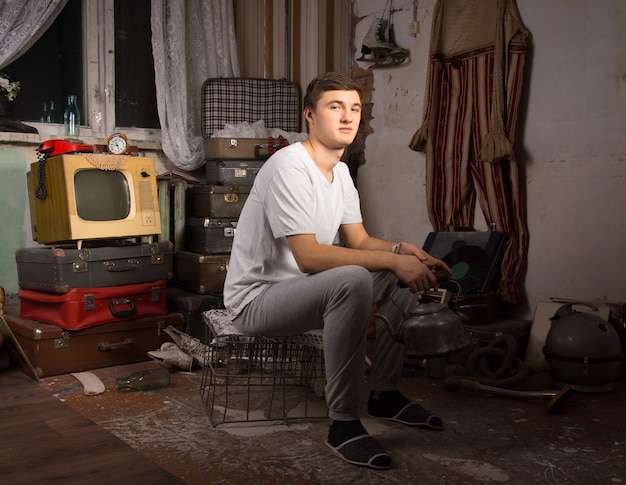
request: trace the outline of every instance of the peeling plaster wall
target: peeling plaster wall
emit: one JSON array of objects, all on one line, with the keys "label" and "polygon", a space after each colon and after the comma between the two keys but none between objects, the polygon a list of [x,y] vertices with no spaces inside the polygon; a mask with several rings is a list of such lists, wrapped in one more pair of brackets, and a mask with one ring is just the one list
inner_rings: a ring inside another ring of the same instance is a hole
[{"label": "peeling plaster wall", "polygon": [[[605,298],[626,301],[626,257],[626,50],[626,3],[620,0],[516,0],[521,16],[531,35],[520,121],[518,157],[524,168],[530,245],[527,272],[524,283],[528,302],[516,312],[530,319],[537,302],[556,297],[579,299]],[[394,22],[397,44],[411,51],[411,62],[393,68],[373,69],[374,79],[372,133],[366,138],[365,153],[366,164],[360,167],[358,177],[365,221],[371,233],[385,238],[409,240],[421,246],[431,228],[426,211],[424,176],[424,155],[410,150],[407,145],[421,121],[431,23],[435,0],[420,0],[418,7],[419,35],[409,35],[408,26],[413,17],[414,1],[394,0]],[[375,0],[355,0],[354,11],[359,21],[355,28],[356,58],[360,55],[361,44],[373,20],[381,15],[386,3]],[[477,209],[476,229],[485,229],[484,216]],[[368,64],[355,61],[362,69]]]}]

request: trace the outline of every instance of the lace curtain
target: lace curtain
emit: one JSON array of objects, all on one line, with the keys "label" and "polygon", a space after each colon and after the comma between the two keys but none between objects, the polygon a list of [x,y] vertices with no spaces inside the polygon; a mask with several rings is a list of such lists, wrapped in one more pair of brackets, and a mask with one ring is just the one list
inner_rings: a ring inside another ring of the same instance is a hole
[{"label": "lace curtain", "polygon": [[0,4],[0,69],[6,66],[19,57],[31,47],[47,29],[61,11],[68,0],[2,0]]},{"label": "lace curtain", "polygon": [[235,33],[234,14],[231,0],[215,0],[196,2],[181,0],[152,0],[152,38],[158,110],[162,133],[162,148],[166,156],[178,167],[185,170],[192,170],[204,165],[204,142],[201,131],[201,88],[204,81],[211,77],[239,77],[239,71]]}]

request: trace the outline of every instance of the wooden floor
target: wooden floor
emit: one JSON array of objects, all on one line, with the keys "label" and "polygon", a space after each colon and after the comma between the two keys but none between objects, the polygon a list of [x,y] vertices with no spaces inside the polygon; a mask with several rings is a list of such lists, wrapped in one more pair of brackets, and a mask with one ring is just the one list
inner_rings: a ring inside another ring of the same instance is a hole
[{"label": "wooden floor", "polygon": [[[545,400],[508,398],[449,390],[442,379],[433,379],[418,365],[400,380],[400,390],[444,419],[444,431],[422,430],[367,417],[365,412],[369,375],[363,375],[362,420],[366,428],[392,456],[394,464],[391,470],[379,471],[353,466],[335,457],[324,443],[328,428],[327,420],[246,427],[211,427],[200,396],[201,372],[172,372],[170,387],[154,391],[124,393],[115,389],[115,379],[148,368],[159,368],[157,363],[150,361],[92,370],[104,383],[107,391],[96,396],[85,396],[82,385],[70,374],[47,377],[37,383],[19,366],[0,371],[0,484],[168,484],[273,485],[277,484],[388,485],[406,484],[435,485],[512,484],[517,485],[626,484],[626,380],[620,378],[614,391],[601,393],[575,393],[555,414],[547,411]],[[550,376],[544,373],[530,378],[523,387],[534,390],[551,389]],[[455,367],[447,365],[446,374],[454,375]]]},{"label": "wooden floor", "polygon": [[110,433],[59,400],[18,369],[9,369],[0,372],[0,482],[7,485],[60,483],[67,484],[110,484],[114,483],[135,484],[170,484],[183,483],[180,479],[163,469]]},{"label": "wooden floor", "polygon": [[615,391],[601,394],[574,394],[558,414],[547,413],[543,400],[514,399],[447,391],[441,380],[430,379],[421,371],[402,379],[401,387],[407,395],[434,410],[444,419],[444,431],[419,430],[364,417],[365,426],[393,456],[394,468],[380,472],[350,465],[336,458],[324,444],[328,424],[322,420],[287,425],[223,428],[210,427],[198,390],[200,375],[196,372],[173,373],[170,387],[155,391],[125,393],[114,390],[114,379],[157,364],[149,362],[93,370],[108,390],[98,396],[85,396],[81,385],[71,374],[43,378],[38,385],[18,369],[0,370],[0,484],[66,484],[221,484],[376,485],[418,484],[423,485],[511,484],[519,485],[626,484],[626,383],[622,380]]}]

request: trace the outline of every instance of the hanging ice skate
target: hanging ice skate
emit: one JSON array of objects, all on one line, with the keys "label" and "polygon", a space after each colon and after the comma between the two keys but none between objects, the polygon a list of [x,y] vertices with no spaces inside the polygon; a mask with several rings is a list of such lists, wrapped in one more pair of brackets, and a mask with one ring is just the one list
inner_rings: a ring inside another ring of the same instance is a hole
[{"label": "hanging ice skate", "polygon": [[357,58],[357,61],[370,62],[378,63],[384,61],[390,53],[392,49],[391,45],[387,41],[385,37],[385,33],[387,22],[384,18],[380,18],[374,20],[370,26],[369,30],[363,41],[361,49],[361,57]]},{"label": "hanging ice skate", "polygon": [[[356,61],[373,62],[371,68],[390,67],[400,65],[408,59],[410,54],[408,50],[398,46],[395,39],[395,34],[393,20],[393,0],[388,0],[385,6],[382,17],[375,20],[371,25],[361,47],[361,56]],[[388,19],[385,19],[385,14],[389,6],[389,10]]]}]

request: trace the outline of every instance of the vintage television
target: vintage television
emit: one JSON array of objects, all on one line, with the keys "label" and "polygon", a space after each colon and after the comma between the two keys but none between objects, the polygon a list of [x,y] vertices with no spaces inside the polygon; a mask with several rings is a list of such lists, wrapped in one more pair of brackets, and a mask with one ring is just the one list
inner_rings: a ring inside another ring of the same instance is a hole
[{"label": "vintage television", "polygon": [[104,169],[96,167],[97,156],[88,154],[72,154],[51,157],[41,162],[32,163],[27,178],[29,202],[34,240],[42,244],[55,244],[76,241],[79,248],[84,240],[133,238],[147,236],[151,242],[152,236],[162,233],[158,201],[155,164],[153,159],[142,157],[126,157],[118,160],[121,164],[113,169]]}]

